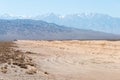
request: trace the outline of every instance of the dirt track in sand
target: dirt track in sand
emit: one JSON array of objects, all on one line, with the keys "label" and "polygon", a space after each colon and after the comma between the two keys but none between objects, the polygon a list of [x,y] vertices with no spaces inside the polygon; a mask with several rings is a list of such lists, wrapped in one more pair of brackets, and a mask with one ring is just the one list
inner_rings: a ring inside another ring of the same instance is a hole
[{"label": "dirt track in sand", "polygon": [[[119,77],[120,71],[120,41],[76,41],[78,40],[74,41],[29,41],[21,40],[15,42],[18,47],[15,49],[25,52],[29,51],[30,52],[34,52],[27,55],[31,57],[32,57],[33,61],[37,64],[38,72],[37,74],[33,75],[32,76],[29,80],[120,80],[120,75]],[[29,75],[28,77],[30,77]],[[40,79],[41,78],[43,79]]]}]

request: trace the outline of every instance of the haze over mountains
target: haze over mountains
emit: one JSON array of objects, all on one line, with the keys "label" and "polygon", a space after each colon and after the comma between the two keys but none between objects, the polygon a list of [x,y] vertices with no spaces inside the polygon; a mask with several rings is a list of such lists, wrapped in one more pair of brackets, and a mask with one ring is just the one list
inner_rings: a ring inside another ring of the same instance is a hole
[{"label": "haze over mountains", "polygon": [[23,39],[27,39],[44,40],[57,40],[74,39],[120,39],[120,35],[117,35],[105,33],[96,31],[88,30],[79,29],[73,28],[62,26],[57,25],[53,23],[49,23],[39,20],[22,19],[7,20],[1,19],[0,22],[0,40],[6,40]]},{"label": "haze over mountains", "polygon": [[120,18],[115,18],[108,15],[100,14],[91,14],[93,13],[89,14],[84,14],[84,13],[82,14],[75,14],[63,16],[58,16],[54,14],[52,14],[45,16],[37,16],[36,19],[44,20],[45,21],[55,23],[60,25],[64,25],[69,27],[73,27],[81,29],[89,29],[97,31],[107,32],[109,33],[120,34],[120,27],[119,29],[120,25]]},{"label": "haze over mountains", "polygon": [[49,14],[34,16],[11,16],[7,14],[3,15],[0,16],[1,19],[27,19],[42,20],[50,23],[54,23],[60,25],[64,25],[64,26],[76,28],[90,30],[99,31],[103,32],[116,34],[120,34],[120,18],[112,17],[108,15],[93,13],[86,14],[86,13],[79,14],[63,15],[57,15],[53,13]]}]

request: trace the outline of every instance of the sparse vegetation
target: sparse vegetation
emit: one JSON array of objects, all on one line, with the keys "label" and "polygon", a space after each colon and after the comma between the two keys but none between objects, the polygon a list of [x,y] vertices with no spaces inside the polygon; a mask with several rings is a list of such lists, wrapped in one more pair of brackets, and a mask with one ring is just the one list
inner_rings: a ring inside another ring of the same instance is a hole
[{"label": "sparse vegetation", "polygon": [[[0,64],[5,63],[6,63],[10,65],[13,64],[11,65],[16,65],[20,67],[21,68],[28,69],[28,64],[30,66],[34,66],[35,68],[35,64],[32,62],[32,58],[31,58],[26,55],[24,55],[26,54],[18,50],[16,50],[16,51],[11,48],[12,47],[15,47],[13,46],[14,44],[15,43],[7,42],[0,42]],[[3,67],[1,67],[1,72],[6,73],[7,71],[7,67],[5,66]]]}]

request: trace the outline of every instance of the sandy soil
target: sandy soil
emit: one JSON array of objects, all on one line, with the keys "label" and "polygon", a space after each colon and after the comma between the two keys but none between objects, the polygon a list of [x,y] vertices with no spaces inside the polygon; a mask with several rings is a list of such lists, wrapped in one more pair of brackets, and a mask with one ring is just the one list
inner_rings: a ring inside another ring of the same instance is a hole
[{"label": "sandy soil", "polygon": [[[16,79],[19,80],[120,80],[120,75],[119,77],[120,71],[120,41],[76,41],[78,40],[70,41],[32,41],[26,40],[28,41],[22,40],[20,40],[15,42],[18,47],[14,49],[20,50],[24,52],[31,52],[33,53],[29,53],[28,56],[32,57],[32,58],[34,62],[37,66],[37,70],[38,70],[36,74],[32,75],[22,74],[24,75],[19,74],[19,75],[14,77],[13,79],[16,80]],[[11,78],[7,79],[9,80]],[[10,76],[9,74],[8,76]]]}]

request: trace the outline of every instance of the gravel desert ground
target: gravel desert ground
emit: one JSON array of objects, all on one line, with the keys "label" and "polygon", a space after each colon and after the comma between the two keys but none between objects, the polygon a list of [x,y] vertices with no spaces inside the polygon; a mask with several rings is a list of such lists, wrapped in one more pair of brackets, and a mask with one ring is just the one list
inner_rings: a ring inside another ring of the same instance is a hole
[{"label": "gravel desert ground", "polygon": [[[0,72],[0,80],[120,80],[120,75],[119,77],[120,71],[120,41],[81,41],[77,40],[65,41],[37,41],[23,40],[19,40],[14,42],[14,47],[10,47],[12,48],[16,51],[19,52],[19,51],[24,54],[28,57],[32,59],[32,63],[36,64],[34,65],[36,66],[30,66],[30,68],[26,69],[23,69],[16,66],[14,69],[9,68],[9,72],[5,73]],[[33,74],[26,72],[31,70],[36,72]],[[0,66],[5,65],[5,62],[4,64],[0,64]],[[25,62],[27,60],[24,60],[24,64]],[[29,66],[28,64],[27,67],[29,67]],[[16,68],[16,71],[12,71],[15,70]]]}]

